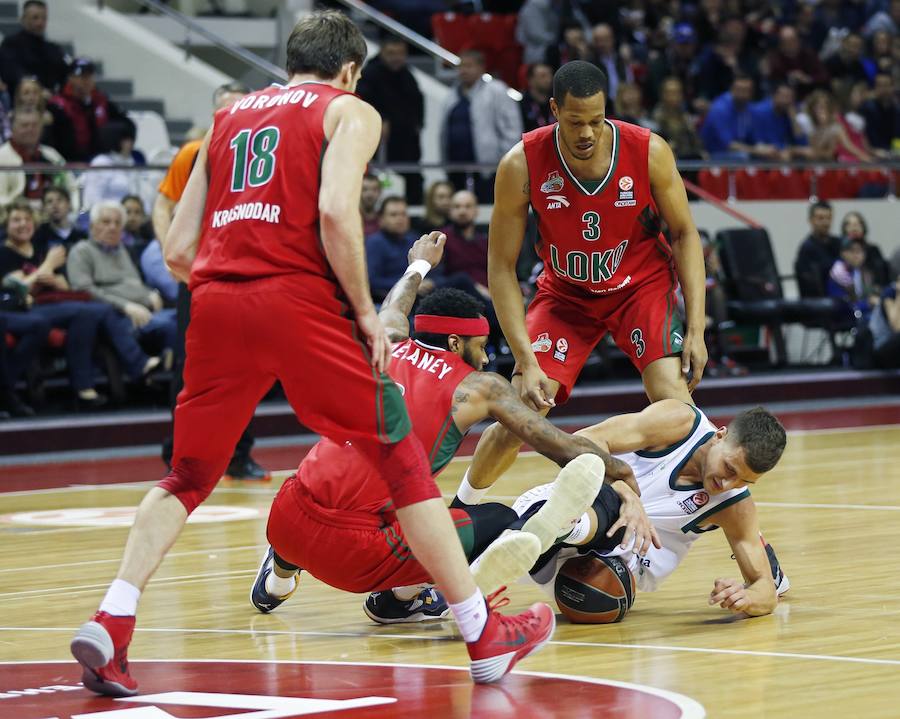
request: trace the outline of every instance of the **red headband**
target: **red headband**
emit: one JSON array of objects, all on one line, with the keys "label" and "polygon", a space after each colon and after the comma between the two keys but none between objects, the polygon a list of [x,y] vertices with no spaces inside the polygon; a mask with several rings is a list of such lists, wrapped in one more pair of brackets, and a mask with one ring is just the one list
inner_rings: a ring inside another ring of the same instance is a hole
[{"label": "red headband", "polygon": [[462,336],[484,336],[489,334],[490,330],[488,322],[482,315],[477,318],[463,318],[447,316],[423,315],[419,314],[414,317],[414,328],[416,332],[444,335],[456,334]]}]

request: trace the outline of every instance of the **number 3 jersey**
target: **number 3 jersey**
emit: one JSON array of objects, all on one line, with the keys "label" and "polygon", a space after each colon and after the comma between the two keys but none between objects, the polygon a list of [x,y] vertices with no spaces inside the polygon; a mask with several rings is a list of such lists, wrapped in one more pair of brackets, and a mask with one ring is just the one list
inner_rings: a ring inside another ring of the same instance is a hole
[{"label": "number 3 jersey", "polygon": [[612,132],[612,159],[606,176],[595,181],[579,180],[572,174],[562,154],[558,124],[543,127],[522,135],[530,185],[530,203],[538,219],[539,238],[536,248],[544,263],[544,271],[539,281],[541,288],[568,297],[610,294],[634,288],[659,273],[670,274],[672,265],[671,249],[661,233],[661,223],[656,205],[651,195],[648,163],[650,131],[635,125],[606,119],[607,125]]},{"label": "number 3 jersey", "polygon": [[[694,407],[695,420],[691,431],[679,442],[659,451],[638,451],[614,455],[631,466],[641,492],[641,499],[648,517],[655,527],[662,544],[661,550],[652,546],[644,558],[637,556],[631,546],[601,553],[608,556],[621,556],[634,575],[638,588],[644,591],[652,591],[676,569],[700,534],[715,529],[714,525],[702,526],[717,512],[750,496],[749,488],[742,487],[711,495],[704,491],[702,484],[676,485],[678,475],[696,451],[714,436],[716,428],[700,410]],[[532,578],[552,593],[556,573],[564,561],[584,552],[583,548],[567,546]],[[535,502],[545,498],[551,485],[542,485],[522,495],[512,507],[521,515]]]},{"label": "number 3 jersey", "polygon": [[326,290],[337,284],[324,256],[319,235],[319,193],[321,162],[327,145],[323,127],[324,114],[331,101],[347,93],[324,83],[307,82],[287,87],[276,85],[246,96],[216,113],[209,150],[207,170],[209,182],[197,257],[192,268],[191,289],[210,280],[248,280],[303,273],[305,284],[321,285]]}]

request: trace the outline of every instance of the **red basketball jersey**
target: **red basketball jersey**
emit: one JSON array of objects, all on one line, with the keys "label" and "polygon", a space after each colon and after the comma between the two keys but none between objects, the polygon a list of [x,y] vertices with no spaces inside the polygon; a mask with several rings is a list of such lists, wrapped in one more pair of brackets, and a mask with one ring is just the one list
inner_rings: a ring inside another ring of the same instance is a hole
[{"label": "red basketball jersey", "polygon": [[545,126],[524,134],[523,140],[530,181],[530,202],[538,218],[539,239],[537,249],[545,265],[540,286],[567,296],[606,295],[631,289],[660,272],[670,273],[672,264],[671,249],[661,233],[661,224],[656,205],[651,195],[648,163],[650,130],[620,121],[606,120],[613,133],[611,165],[605,178],[593,183],[577,179],[568,168],[559,146],[558,125]]},{"label": "red basketball jersey", "polygon": [[[438,474],[454,456],[463,438],[452,417],[453,396],[457,387],[474,369],[456,354],[420,343],[410,339],[394,347],[388,372],[403,394],[412,422],[413,430],[425,449],[434,475]],[[390,496],[382,476],[392,468],[373,465],[366,456],[348,444],[341,445],[324,438],[313,449],[301,464],[297,477],[320,507],[372,515],[382,513],[387,521],[392,521],[393,514],[390,510]]]},{"label": "red basketball jersey", "polygon": [[306,82],[288,87],[276,85],[249,95],[216,113],[207,166],[209,182],[198,253],[192,268],[190,288],[212,280],[246,280],[298,273],[334,280],[320,243],[318,203],[321,161],[327,144],[323,128],[324,114],[331,100],[347,93],[320,82]]}]

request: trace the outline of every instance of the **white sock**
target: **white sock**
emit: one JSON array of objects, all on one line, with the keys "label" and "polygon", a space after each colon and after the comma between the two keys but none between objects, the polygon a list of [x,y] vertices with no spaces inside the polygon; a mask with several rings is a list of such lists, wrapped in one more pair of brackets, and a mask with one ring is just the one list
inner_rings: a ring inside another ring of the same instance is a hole
[{"label": "white sock", "polygon": [[566,543],[574,545],[580,545],[587,542],[591,526],[591,522],[587,513],[584,513],[577,521],[569,534],[562,540]]},{"label": "white sock", "polygon": [[395,598],[401,601],[406,602],[410,601],[419,595],[428,585],[417,585],[402,587],[397,587],[392,590]]},{"label": "white sock", "polygon": [[469,481],[469,471],[467,468],[456,495],[460,501],[467,505],[476,505],[480,503],[488,491],[488,488],[480,489],[473,488]]},{"label": "white sock", "polygon": [[114,616],[134,616],[141,593],[141,590],[124,580],[116,579],[111,584],[98,610]]},{"label": "white sock", "polygon": [[488,609],[483,594],[479,589],[471,597],[457,604],[449,604],[464,640],[468,643],[477,641],[481,635],[488,619]]},{"label": "white sock", "polygon": [[293,591],[296,585],[296,575],[286,578],[279,577],[273,570],[266,578],[265,583],[265,589],[268,594],[277,597],[282,597]]}]

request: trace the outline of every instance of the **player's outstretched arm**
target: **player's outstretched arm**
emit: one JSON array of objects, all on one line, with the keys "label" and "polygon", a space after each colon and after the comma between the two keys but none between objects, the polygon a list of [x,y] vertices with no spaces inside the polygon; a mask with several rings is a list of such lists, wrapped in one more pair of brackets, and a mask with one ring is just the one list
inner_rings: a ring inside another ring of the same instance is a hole
[{"label": "player's outstretched arm", "polygon": [[528,169],[523,145],[520,141],[500,160],[495,182],[495,202],[489,229],[488,272],[491,297],[504,334],[522,374],[522,396],[535,409],[553,406],[552,395],[547,376],[538,366],[525,325],[524,301],[516,272],[516,267],[525,233],[530,193]]},{"label": "player's outstretched arm", "polygon": [[183,195],[171,223],[165,236],[160,238],[165,262],[175,278],[183,282],[188,282],[192,264],[198,248],[208,186],[207,165],[208,151],[213,129],[209,129],[201,147]]},{"label": "player's outstretched arm", "polygon": [[604,460],[607,479],[612,480],[626,480],[636,488],[633,472],[627,464],[613,457],[586,437],[568,434],[555,426],[542,416],[524,405],[509,382],[497,374],[486,372],[475,372],[466,377],[455,391],[452,410],[454,420],[460,429],[465,430],[488,417],[495,419],[516,436],[562,467],[580,454],[589,453],[599,456]]},{"label": "player's outstretched arm", "polygon": [[710,522],[722,528],[729,542],[743,577],[743,581],[730,578],[719,578],[715,580],[713,589],[710,594],[709,603],[737,613],[742,613],[752,616],[763,616],[771,613],[777,605],[777,596],[770,566],[763,546],[760,540],[757,513],[753,500],[749,496],[711,516]]},{"label": "player's outstretched arm", "polygon": [[598,424],[579,430],[574,434],[586,437],[596,444],[614,454],[618,454],[640,450],[658,450],[669,446],[685,438],[691,431],[697,415],[692,407],[679,400],[669,399],[653,403],[640,412],[614,416]]},{"label": "player's outstretched arm", "polygon": [[683,372],[687,375],[689,369],[693,372],[688,385],[691,391],[699,383],[708,357],[704,337],[706,319],[705,302],[705,269],[701,242],[690,211],[684,184],[677,170],[673,153],[666,141],[652,133],[649,151],[649,170],[652,195],[663,219],[669,227],[671,245],[677,273],[685,300],[687,326],[682,355]]},{"label": "player's outstretched arm", "polygon": [[446,241],[446,235],[438,231],[433,231],[427,235],[423,235],[414,244],[408,254],[409,268],[392,288],[383,301],[379,315],[392,343],[399,342],[409,337],[409,316],[425,273],[440,262]]}]

